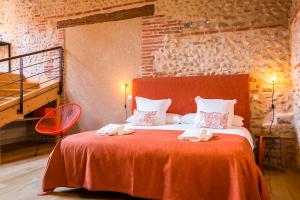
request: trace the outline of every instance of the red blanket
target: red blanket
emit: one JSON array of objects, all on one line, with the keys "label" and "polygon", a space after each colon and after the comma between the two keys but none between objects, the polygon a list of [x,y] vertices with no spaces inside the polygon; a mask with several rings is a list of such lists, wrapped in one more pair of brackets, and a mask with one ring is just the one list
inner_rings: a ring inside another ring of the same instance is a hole
[{"label": "red blanket", "polygon": [[216,134],[210,141],[197,143],[179,140],[176,137],[183,132],[181,131],[138,130],[134,134],[125,136],[98,136],[93,132],[87,132],[69,136],[58,143],[50,156],[43,179],[42,188],[44,192],[51,192],[57,187],[84,188],[95,191],[112,191],[124,193],[137,197],[142,197],[152,199],[185,200],[217,199],[228,200],[250,200],[269,199],[266,183],[259,169],[255,163],[251,147],[246,139],[236,135]]}]

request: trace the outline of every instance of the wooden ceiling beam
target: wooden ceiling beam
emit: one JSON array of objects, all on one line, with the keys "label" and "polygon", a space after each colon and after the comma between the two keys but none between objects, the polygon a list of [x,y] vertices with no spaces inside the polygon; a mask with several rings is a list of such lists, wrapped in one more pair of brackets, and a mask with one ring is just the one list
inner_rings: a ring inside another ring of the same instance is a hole
[{"label": "wooden ceiling beam", "polygon": [[81,17],[82,18],[69,19],[57,22],[57,28],[65,28],[77,26],[84,25],[113,21],[117,21],[147,16],[153,16],[155,10],[154,5],[145,5],[145,6],[134,8],[124,10],[114,11],[116,12],[98,14]]}]

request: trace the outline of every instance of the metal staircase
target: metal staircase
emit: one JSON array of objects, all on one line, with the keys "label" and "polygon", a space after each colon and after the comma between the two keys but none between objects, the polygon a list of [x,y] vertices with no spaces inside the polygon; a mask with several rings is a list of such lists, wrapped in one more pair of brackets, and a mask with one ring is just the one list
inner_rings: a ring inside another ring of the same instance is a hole
[{"label": "metal staircase", "polygon": [[[56,101],[58,106],[60,100],[60,96],[62,92],[63,80],[63,47],[56,47],[53,48],[21,55],[7,58],[0,60],[1,67],[6,65],[2,63],[9,63],[8,70],[5,72],[0,72],[0,128],[7,124],[16,120],[22,119],[27,114],[51,102]],[[13,67],[10,63],[18,63],[18,66]],[[42,58],[42,61],[36,61],[38,58]],[[37,71],[29,69],[36,67]],[[28,76],[25,72],[29,72],[31,73]]]}]

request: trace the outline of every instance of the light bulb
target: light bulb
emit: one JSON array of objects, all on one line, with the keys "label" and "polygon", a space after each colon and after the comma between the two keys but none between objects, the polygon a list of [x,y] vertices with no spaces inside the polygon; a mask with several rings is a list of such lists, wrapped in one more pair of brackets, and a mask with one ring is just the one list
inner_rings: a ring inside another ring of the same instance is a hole
[{"label": "light bulb", "polygon": [[121,88],[124,90],[126,90],[128,86],[128,85],[129,84],[125,83],[121,85]]},{"label": "light bulb", "polygon": [[277,79],[276,75],[273,75],[271,79],[272,83],[274,83],[278,80]]}]

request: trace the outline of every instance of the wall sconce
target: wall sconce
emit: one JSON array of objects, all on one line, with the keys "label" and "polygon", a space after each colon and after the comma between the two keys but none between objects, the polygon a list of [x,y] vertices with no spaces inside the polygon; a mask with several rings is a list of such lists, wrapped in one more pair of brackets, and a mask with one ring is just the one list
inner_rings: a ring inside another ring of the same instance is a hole
[{"label": "wall sconce", "polygon": [[274,98],[275,88],[275,84],[277,81],[277,76],[275,74],[271,77],[272,89],[272,96],[271,100],[272,116],[271,123],[269,129],[269,133],[271,136],[272,132],[272,126],[274,122],[275,118],[275,111]]},{"label": "wall sconce", "polygon": [[271,81],[273,84],[277,82],[277,76],[275,74],[271,77]]},{"label": "wall sconce", "polygon": [[126,119],[125,120],[127,119],[127,93],[128,85],[129,84],[126,83],[122,84],[121,88],[124,90],[124,103],[125,115]]}]

